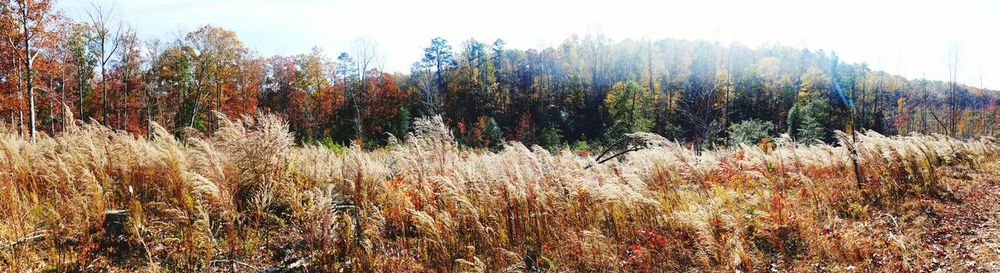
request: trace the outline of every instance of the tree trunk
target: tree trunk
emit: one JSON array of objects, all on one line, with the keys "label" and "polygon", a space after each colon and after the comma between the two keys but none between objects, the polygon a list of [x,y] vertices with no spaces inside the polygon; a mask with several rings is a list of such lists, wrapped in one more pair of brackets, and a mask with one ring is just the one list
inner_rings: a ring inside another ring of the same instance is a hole
[{"label": "tree trunk", "polygon": [[200,102],[203,98],[202,92],[199,91],[197,95],[196,94],[196,99],[190,120],[189,125],[189,127],[193,127],[198,113],[200,110],[201,103]]},{"label": "tree trunk", "polygon": [[[222,94],[221,83],[217,83],[216,86],[216,107],[215,111],[219,113],[222,113]],[[219,125],[219,120],[217,115],[212,115],[213,121],[213,126],[212,131],[217,130]]]},{"label": "tree trunk", "polygon": [[65,101],[66,97],[65,92],[65,70],[63,70],[63,77],[60,82],[60,105],[61,103],[60,110],[59,123],[62,128],[63,131],[65,127],[65,111],[67,107],[66,108]]},{"label": "tree trunk", "polygon": [[129,76],[131,71],[129,67],[130,62],[129,58],[128,48],[126,48],[124,52],[125,52],[125,72],[123,76],[123,89],[124,93],[122,97],[122,111],[121,115],[120,128],[127,130],[130,123],[129,120],[129,97],[130,99],[129,80],[130,82]]},{"label": "tree trunk", "polygon": [[36,118],[34,98],[34,92],[32,82],[32,58],[30,54],[30,38],[28,26],[28,9],[30,5],[30,1],[24,1],[22,9],[22,19],[24,34],[24,49],[26,69],[26,88],[29,99],[30,123],[30,136],[33,143],[36,139],[36,133],[35,128]]},{"label": "tree trunk", "polygon": [[357,137],[359,139],[363,139],[364,134],[363,125],[363,120],[361,114],[361,108],[359,100],[360,100],[360,95],[358,91],[354,92],[354,101],[353,105],[355,110],[355,121]]},{"label": "tree trunk", "polygon": [[[101,67],[101,81],[102,105],[102,125],[107,126],[108,124],[108,106],[107,99],[106,76],[106,63],[102,62]],[[104,47],[102,42],[101,50],[104,52]]]},{"label": "tree trunk", "polygon": [[[201,106],[201,102],[203,98],[203,94],[204,78],[199,77],[197,81],[197,92],[195,96],[194,106],[192,112],[189,123],[188,127],[193,127],[195,122],[196,117],[199,111]],[[206,66],[203,61],[201,67]],[[200,70],[204,73],[204,67]]]},{"label": "tree trunk", "polygon": [[77,106],[77,110],[79,114],[79,118],[82,120],[85,120],[84,113],[85,109],[84,94],[84,84],[82,71],[84,70],[77,66],[76,70],[77,74],[76,79],[78,87],[79,99],[79,105]]}]

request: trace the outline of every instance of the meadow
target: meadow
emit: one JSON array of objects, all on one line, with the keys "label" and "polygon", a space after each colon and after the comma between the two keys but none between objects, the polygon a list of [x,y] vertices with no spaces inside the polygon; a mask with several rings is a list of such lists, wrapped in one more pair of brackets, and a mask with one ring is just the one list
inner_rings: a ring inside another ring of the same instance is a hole
[{"label": "meadow", "polygon": [[128,271],[143,272],[781,272],[904,272],[940,269],[950,260],[937,258],[936,242],[926,234],[943,224],[935,207],[956,205],[997,183],[1000,166],[1000,144],[990,138],[962,140],[936,135],[883,136],[875,133],[839,134],[837,144],[799,143],[783,137],[759,145],[699,151],[647,132],[630,135],[634,151],[598,164],[599,151],[559,149],[553,151],[510,142],[497,151],[461,148],[439,118],[416,119],[413,132],[382,148],[370,150],[354,145],[344,150],[295,143],[286,123],[275,116],[261,116],[223,120],[211,136],[192,131],[177,137],[155,124],[151,137],[122,133],[94,124],[71,125],[64,133],[32,140],[7,129],[0,137],[0,272]]}]

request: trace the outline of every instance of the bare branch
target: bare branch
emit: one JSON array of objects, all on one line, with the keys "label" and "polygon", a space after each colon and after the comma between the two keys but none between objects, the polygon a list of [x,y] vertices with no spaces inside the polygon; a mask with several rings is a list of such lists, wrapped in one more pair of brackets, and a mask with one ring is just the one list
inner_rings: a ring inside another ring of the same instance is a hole
[{"label": "bare branch", "polygon": [[12,242],[0,245],[0,251],[12,249],[18,245],[24,243],[41,239],[49,235],[49,230],[39,230],[41,231],[36,231],[24,237],[18,239]]}]

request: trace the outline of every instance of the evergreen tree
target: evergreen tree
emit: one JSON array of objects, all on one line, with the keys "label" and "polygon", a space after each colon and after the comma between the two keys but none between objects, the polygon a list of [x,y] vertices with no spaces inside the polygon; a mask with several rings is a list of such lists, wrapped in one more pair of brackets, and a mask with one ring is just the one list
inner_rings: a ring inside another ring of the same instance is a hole
[{"label": "evergreen tree", "polygon": [[773,123],[769,121],[764,121],[753,119],[735,123],[729,127],[729,141],[731,146],[741,145],[739,144],[748,145],[755,145],[764,139],[769,137],[769,133],[774,129]]},{"label": "evergreen tree", "polygon": [[827,127],[830,122],[829,115],[830,109],[825,89],[829,86],[830,78],[826,74],[819,70],[811,67],[801,78],[800,91],[797,96],[797,100],[789,112],[787,120],[787,131],[789,135],[798,141],[808,143],[828,140],[831,136]]}]

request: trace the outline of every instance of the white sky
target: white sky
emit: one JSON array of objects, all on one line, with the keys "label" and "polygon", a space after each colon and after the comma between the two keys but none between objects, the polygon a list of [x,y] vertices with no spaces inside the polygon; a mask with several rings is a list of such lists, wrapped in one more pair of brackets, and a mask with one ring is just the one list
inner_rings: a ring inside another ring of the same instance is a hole
[{"label": "white sky", "polygon": [[[749,1],[654,1],[620,0],[592,1],[499,0],[487,1],[440,0],[420,1],[354,0],[94,0],[105,5],[114,5],[121,19],[138,31],[141,37],[168,40],[207,24],[234,30],[243,42],[263,55],[307,53],[314,46],[321,46],[331,58],[348,49],[351,41],[358,37],[367,37],[378,42],[386,70],[407,72],[433,37],[443,36],[456,48],[470,37],[487,43],[501,37],[512,47],[525,49],[558,45],[572,33],[583,34],[598,30],[615,40],[630,38],[677,38],[718,40],[724,43],[734,40],[755,47],[764,42],[775,42],[790,46],[836,51],[843,61],[866,62],[873,68],[903,75],[912,78],[947,79],[946,56],[952,44],[960,44],[959,81],[980,87],[980,74],[985,87],[1000,90],[1000,1],[981,0],[927,1],[884,1],[862,0],[820,1],[783,0]],[[57,6],[72,18],[82,20],[91,0],[57,0]]]}]

